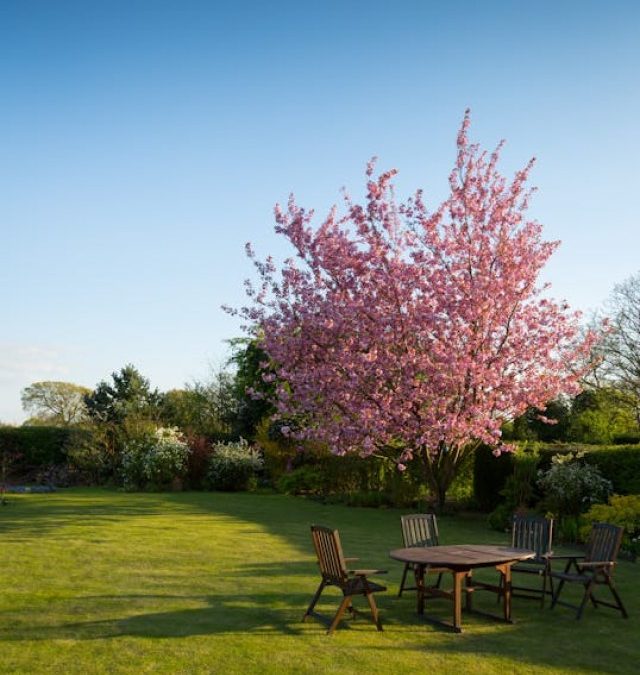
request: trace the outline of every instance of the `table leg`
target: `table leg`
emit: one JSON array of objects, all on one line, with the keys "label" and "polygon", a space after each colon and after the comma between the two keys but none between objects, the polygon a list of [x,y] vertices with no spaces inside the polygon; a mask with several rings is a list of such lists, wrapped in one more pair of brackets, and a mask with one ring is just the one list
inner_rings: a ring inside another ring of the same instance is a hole
[{"label": "table leg", "polygon": [[461,632],[462,606],[462,584],[467,575],[467,571],[453,571],[453,628],[455,632]]},{"label": "table leg", "polygon": [[[466,611],[473,611],[473,591],[467,590],[466,593]],[[472,578],[472,571],[469,571],[466,576],[465,585],[467,589],[473,585]]]},{"label": "table leg", "polygon": [[417,612],[420,616],[424,614],[425,597],[425,588],[424,584],[425,572],[425,565],[414,564],[414,570],[416,585],[417,607]]},{"label": "table leg", "polygon": [[511,622],[511,612],[512,590],[512,581],[511,564],[505,564],[498,567],[499,570],[502,576],[503,598],[503,610],[504,620],[507,622]]}]

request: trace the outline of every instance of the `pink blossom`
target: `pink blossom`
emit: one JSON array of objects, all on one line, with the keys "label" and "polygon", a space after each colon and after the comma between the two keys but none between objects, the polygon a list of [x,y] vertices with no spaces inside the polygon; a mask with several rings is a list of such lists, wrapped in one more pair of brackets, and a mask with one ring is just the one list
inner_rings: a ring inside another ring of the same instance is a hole
[{"label": "pink blossom", "polygon": [[600,336],[593,331],[582,335],[578,316],[565,304],[541,297],[538,275],[559,244],[542,240],[542,226],[525,215],[532,191],[526,187],[532,161],[509,181],[496,171],[501,145],[489,156],[467,140],[470,118],[467,111],[457,139],[457,156],[450,178],[450,193],[443,202],[428,210],[421,190],[404,203],[396,203],[391,182],[393,170],[373,178],[374,162],[367,165],[367,203],[355,204],[345,195],[345,213],[333,210],[317,229],[312,227],[313,212],[299,207],[291,196],[286,209],[275,207],[276,231],[287,238],[297,253],[278,270],[269,258],[264,263],[252,258],[260,279],[260,292],[247,284],[251,304],[241,310],[271,361],[278,382],[275,405],[282,416],[300,416],[305,420],[300,436],[325,443],[337,453],[372,454],[378,447],[398,447],[397,468],[416,457],[424,457],[435,466],[438,456],[455,465],[477,441],[496,446],[495,455],[513,449],[501,444],[501,424],[532,406],[541,409],[560,393],[575,394],[589,363],[592,348]]}]

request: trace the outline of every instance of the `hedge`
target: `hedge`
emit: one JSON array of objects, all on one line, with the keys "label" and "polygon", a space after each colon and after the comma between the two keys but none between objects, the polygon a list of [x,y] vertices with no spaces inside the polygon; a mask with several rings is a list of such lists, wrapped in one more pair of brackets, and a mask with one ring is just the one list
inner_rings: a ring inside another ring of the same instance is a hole
[{"label": "hedge", "polygon": [[11,471],[29,470],[40,467],[63,464],[66,462],[66,449],[74,435],[91,433],[85,430],[61,427],[41,426],[23,426],[19,427],[5,426],[0,426],[0,453],[8,455],[11,459]]},{"label": "hedge", "polygon": [[[599,445],[555,444],[538,447],[540,458],[538,466],[539,470],[547,470],[551,464],[551,460],[554,455],[578,451],[584,452],[584,461],[598,468],[604,477],[611,481],[615,493],[621,495],[640,494],[640,445]],[[506,479],[513,471],[512,455],[507,454],[494,458],[489,447],[482,447],[475,453],[474,472],[474,494],[479,510],[491,511],[503,500],[500,491],[504,488]]]},{"label": "hedge", "polygon": [[491,447],[483,445],[474,452],[473,483],[474,498],[480,511],[491,512],[503,499],[500,493],[503,488],[508,477],[513,471],[513,459],[511,453],[504,453],[497,457],[493,455]]}]

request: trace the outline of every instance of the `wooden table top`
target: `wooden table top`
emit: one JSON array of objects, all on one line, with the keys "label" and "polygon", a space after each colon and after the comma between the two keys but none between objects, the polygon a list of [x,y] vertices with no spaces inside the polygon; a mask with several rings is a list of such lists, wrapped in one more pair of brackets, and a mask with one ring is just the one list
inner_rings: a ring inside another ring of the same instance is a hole
[{"label": "wooden table top", "polygon": [[535,557],[535,552],[528,550],[503,546],[475,545],[466,544],[460,545],[402,548],[390,551],[389,555],[393,559],[403,562],[456,569],[470,569],[530,559]]}]

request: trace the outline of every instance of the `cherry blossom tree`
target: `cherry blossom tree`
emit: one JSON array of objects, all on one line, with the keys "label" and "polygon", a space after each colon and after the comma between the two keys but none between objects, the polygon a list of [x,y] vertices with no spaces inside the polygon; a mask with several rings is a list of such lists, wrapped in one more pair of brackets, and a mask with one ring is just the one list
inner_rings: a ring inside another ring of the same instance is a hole
[{"label": "cherry blossom tree", "polygon": [[278,268],[271,257],[261,262],[246,245],[260,277],[260,285],[246,284],[251,303],[239,311],[271,361],[269,379],[274,379],[277,415],[299,421],[290,433],[298,438],[323,441],[337,454],[391,452],[401,471],[412,461],[420,463],[428,486],[441,505],[462,461],[482,443],[495,447],[495,454],[513,449],[501,442],[501,424],[532,406],[541,410],[561,393],[576,394],[598,334],[580,332],[579,314],[548,298],[537,282],[539,273],[559,243],[543,241],[541,224],[524,216],[533,190],[526,187],[533,160],[509,182],[496,170],[502,144],[491,154],[468,142],[469,111],[457,136],[457,159],[449,178],[450,194],[436,209],[428,209],[421,189],[405,202],[396,200],[392,184],[395,169],[374,177],[374,159],[368,166],[366,203],[358,204],[345,193],[342,213],[335,206],[318,227],[312,227],[313,212],[299,207],[291,195],[286,209],[275,206],[276,232],[289,239],[297,255]]}]

